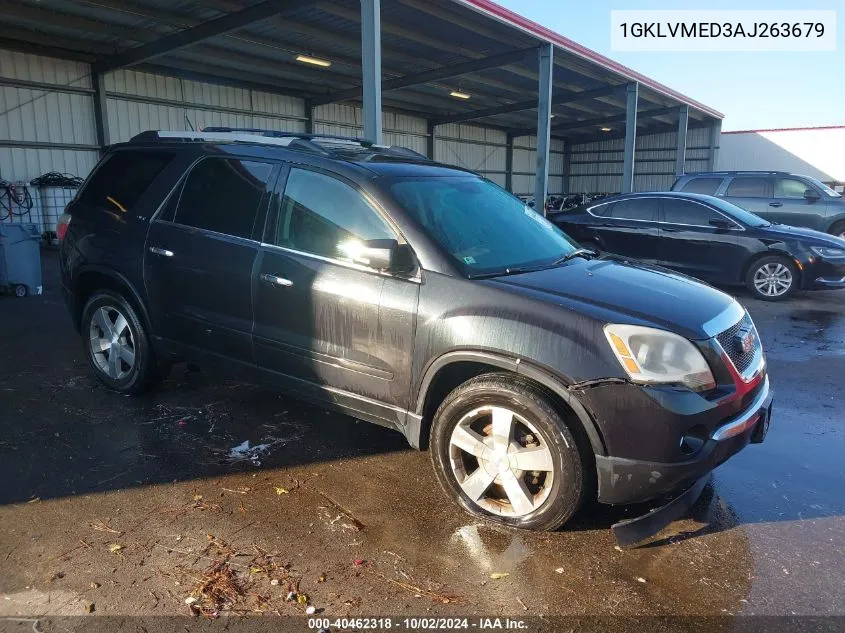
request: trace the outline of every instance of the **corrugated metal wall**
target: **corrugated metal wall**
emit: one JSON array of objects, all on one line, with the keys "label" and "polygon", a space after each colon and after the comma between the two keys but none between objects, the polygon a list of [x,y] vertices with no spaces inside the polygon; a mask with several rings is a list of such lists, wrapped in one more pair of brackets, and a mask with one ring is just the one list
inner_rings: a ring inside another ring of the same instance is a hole
[{"label": "corrugated metal wall", "polygon": [[[536,136],[515,137],[514,142],[513,169],[513,192],[519,195],[533,195],[536,170]],[[549,172],[548,191],[550,195],[564,193],[564,141],[557,139],[551,139],[549,157]]]},{"label": "corrugated metal wall", "polygon": [[[618,138],[572,146],[569,192],[618,192],[621,187],[623,163],[624,139]],[[657,134],[637,136],[634,181],[634,191],[658,191],[670,189],[675,179],[675,163],[677,136],[676,131]],[[685,172],[702,171],[707,170],[709,153],[709,128],[694,128],[688,130]]]},{"label": "corrugated metal wall", "polygon": [[[314,133],[330,134],[359,137],[363,135],[363,111],[361,107],[338,104],[328,104],[314,108]],[[385,144],[403,146],[423,154],[427,152],[427,123],[425,119],[391,112],[383,112],[382,122]]]}]

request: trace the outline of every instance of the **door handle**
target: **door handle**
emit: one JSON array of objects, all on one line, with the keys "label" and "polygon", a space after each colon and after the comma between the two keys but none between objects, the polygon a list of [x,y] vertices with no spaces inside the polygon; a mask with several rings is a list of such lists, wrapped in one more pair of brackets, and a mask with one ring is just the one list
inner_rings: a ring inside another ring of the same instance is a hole
[{"label": "door handle", "polygon": [[173,257],[175,253],[169,250],[154,246],[149,247],[149,251],[154,254],[167,257]]},{"label": "door handle", "polygon": [[681,229],[677,228],[669,227],[662,227],[661,226],[660,231],[664,232],[669,233],[681,232]]},{"label": "door handle", "polygon": [[294,285],[292,281],[282,277],[266,273],[262,273],[260,276],[261,280],[271,285],[281,287],[290,287]]},{"label": "door handle", "polygon": [[770,208],[771,207],[782,207],[783,205],[783,203],[779,202],[773,202],[769,203]]}]

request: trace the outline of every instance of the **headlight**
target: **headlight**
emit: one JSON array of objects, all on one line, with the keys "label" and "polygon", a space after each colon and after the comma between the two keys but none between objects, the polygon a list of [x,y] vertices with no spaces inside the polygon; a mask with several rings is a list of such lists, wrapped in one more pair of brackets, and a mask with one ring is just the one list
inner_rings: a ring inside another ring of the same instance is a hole
[{"label": "headlight", "polygon": [[646,327],[618,324],[609,324],[604,327],[605,334],[615,355],[633,382],[648,384],[683,384],[695,391],[705,391],[715,388],[715,380],[708,364],[698,349],[688,340],[676,334],[667,331]]},{"label": "headlight", "polygon": [[826,258],[845,258],[845,249],[831,247],[811,246],[811,250],[821,257]]}]

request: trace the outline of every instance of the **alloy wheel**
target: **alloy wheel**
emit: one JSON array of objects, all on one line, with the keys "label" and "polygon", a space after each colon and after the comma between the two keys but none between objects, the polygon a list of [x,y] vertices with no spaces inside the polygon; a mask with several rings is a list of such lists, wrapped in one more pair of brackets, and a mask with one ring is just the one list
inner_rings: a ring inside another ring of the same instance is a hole
[{"label": "alloy wheel", "polygon": [[92,316],[89,329],[89,343],[92,356],[98,368],[111,379],[119,380],[124,378],[130,374],[135,364],[136,352],[134,338],[126,317],[115,306],[104,306],[97,309]]},{"label": "alloy wheel", "polygon": [[470,411],[460,420],[451,433],[449,450],[452,471],[463,492],[477,505],[488,512],[503,516],[520,517],[530,514],[542,506],[549,497],[555,475],[552,453],[548,443],[529,421],[505,407],[487,406]]},{"label": "alloy wheel", "polygon": [[789,291],[793,283],[793,276],[788,267],[781,263],[776,262],[772,262],[759,267],[754,274],[753,282],[756,289],[763,295],[771,297],[778,297],[783,295]]}]

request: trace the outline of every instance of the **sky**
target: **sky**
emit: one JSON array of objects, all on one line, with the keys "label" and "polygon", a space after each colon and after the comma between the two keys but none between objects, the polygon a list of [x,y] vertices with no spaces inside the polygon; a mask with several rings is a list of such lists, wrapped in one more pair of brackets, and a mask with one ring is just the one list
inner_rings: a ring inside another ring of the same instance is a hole
[{"label": "sky", "polygon": [[670,54],[654,52],[612,52],[610,48],[610,11],[616,9],[694,9],[693,3],[680,0],[495,0],[500,4],[725,114],[723,131],[736,130],[845,125],[845,23],[845,4],[840,0],[813,0],[805,5],[794,0],[711,0],[698,8],[759,10],[788,9],[837,9],[837,52],[727,52],[722,53],[678,52]]}]

